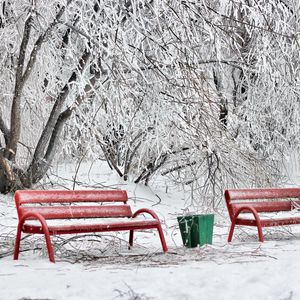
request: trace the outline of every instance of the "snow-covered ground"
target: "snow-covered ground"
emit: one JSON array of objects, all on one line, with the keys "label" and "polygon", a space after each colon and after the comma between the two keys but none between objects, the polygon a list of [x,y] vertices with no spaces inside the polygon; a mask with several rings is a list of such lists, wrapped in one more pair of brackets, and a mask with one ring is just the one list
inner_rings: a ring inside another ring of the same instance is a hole
[{"label": "snow-covered ground", "polygon": [[265,244],[257,242],[256,231],[243,228],[235,232],[233,243],[229,244],[226,241],[229,223],[226,211],[215,214],[215,220],[213,244],[191,249],[183,247],[176,219],[188,206],[179,191],[170,187],[166,190],[159,182],[150,187],[125,183],[111,173],[104,164],[83,165],[77,174],[74,166],[68,165],[62,166],[58,169],[60,178],[51,177],[53,187],[73,186],[75,178],[76,189],[87,188],[84,184],[87,180],[90,185],[100,188],[118,187],[127,190],[134,209],[145,207],[152,209],[158,214],[162,221],[170,253],[163,254],[158,236],[154,231],[135,233],[135,247],[131,250],[127,249],[127,233],[106,233],[93,236],[89,235],[78,236],[70,240],[70,236],[55,238],[56,264],[49,263],[43,238],[35,236],[26,238],[21,243],[22,252],[18,261],[13,261],[12,256],[17,219],[14,203],[11,195],[1,196],[0,207],[0,300],[35,299],[98,299],[181,299],[300,299],[300,280],[298,276],[300,268],[300,226],[269,229],[265,231]]}]

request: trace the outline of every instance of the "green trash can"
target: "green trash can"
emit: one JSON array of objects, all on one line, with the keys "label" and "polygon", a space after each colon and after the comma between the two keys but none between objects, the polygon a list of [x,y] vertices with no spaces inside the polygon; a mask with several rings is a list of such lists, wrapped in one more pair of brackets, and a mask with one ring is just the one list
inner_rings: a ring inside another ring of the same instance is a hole
[{"label": "green trash can", "polygon": [[184,246],[191,248],[196,247],[199,245],[201,246],[205,244],[212,244],[214,218],[214,214],[208,214],[202,215],[193,215],[181,216],[177,217],[178,222]]}]

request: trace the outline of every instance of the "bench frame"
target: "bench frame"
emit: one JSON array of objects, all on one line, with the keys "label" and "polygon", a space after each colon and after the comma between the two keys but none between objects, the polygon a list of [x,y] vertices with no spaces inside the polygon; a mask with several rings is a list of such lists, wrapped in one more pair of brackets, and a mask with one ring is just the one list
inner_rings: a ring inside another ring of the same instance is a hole
[{"label": "bench frame", "polygon": [[[130,207],[127,203],[128,198],[126,190],[80,190],[76,191],[56,190],[20,190],[15,193],[15,201],[19,220],[17,230],[14,254],[14,259],[18,260],[22,232],[32,234],[44,234],[50,262],[55,262],[54,253],[50,236],[52,235],[115,231],[129,231],[129,248],[133,246],[134,230],[157,229],[164,253],[168,250],[159,218],[152,210],[145,208],[139,209],[133,214]],[[83,218],[116,218],[116,222],[105,223],[89,225],[84,223],[71,226],[59,225],[52,226],[47,224],[47,220],[56,219],[66,220],[69,219],[80,219]],[[149,214],[153,219],[138,220],[134,219],[141,214]],[[40,225],[32,225],[28,224],[27,220],[36,220],[40,222]],[[126,217],[129,222],[118,222],[118,219]],[[98,201],[98,205],[88,206],[87,203],[93,203]],[[130,223],[133,218],[135,223]],[[101,205],[104,203],[110,205]],[[75,203],[78,205],[70,205]]]},{"label": "bench frame", "polygon": [[[300,205],[300,188],[258,188],[254,189],[234,189],[226,190],[224,194],[229,215],[231,221],[231,225],[228,236],[228,242],[232,241],[234,230],[236,225],[251,226],[257,226],[259,241],[263,243],[264,239],[262,228],[265,227],[289,225],[300,224],[300,217],[296,217],[292,216],[279,219],[261,219],[260,214],[263,212],[268,213],[275,212],[290,211],[296,206]],[[243,213],[252,213],[254,217],[254,220],[239,218],[239,215]]]}]

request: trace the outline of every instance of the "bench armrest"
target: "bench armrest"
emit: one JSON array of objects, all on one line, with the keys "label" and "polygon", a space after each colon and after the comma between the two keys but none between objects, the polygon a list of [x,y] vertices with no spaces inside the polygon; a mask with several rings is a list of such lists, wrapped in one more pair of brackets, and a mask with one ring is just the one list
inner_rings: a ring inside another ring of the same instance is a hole
[{"label": "bench armrest", "polygon": [[24,224],[27,219],[33,220],[37,220],[41,223],[42,227],[42,232],[44,233],[48,252],[50,261],[54,263],[55,261],[53,248],[51,243],[49,229],[46,221],[44,217],[40,214],[35,212],[29,212],[31,211],[24,213],[20,218],[18,223],[16,240],[14,254],[14,260],[18,259],[19,253],[20,242],[22,229]]},{"label": "bench armrest", "polygon": [[46,221],[44,217],[40,214],[35,212],[25,212],[21,217],[19,221],[19,223],[20,229],[28,218],[29,219],[31,220],[34,219],[39,220],[42,226],[43,230],[48,230],[48,226]]},{"label": "bench armrest", "polygon": [[144,208],[137,210],[132,216],[132,218],[134,218],[139,215],[145,213],[149,214],[155,219],[159,220],[159,219],[157,215],[154,211],[151,210],[146,208]]},{"label": "bench armrest", "polygon": [[234,222],[236,221],[238,217],[241,212],[248,212],[252,213],[256,221],[256,222],[260,224],[260,219],[259,215],[257,211],[254,207],[250,206],[243,206],[241,207],[237,210],[233,216],[233,217],[232,221]]},{"label": "bench armrest", "polygon": [[255,219],[256,224],[258,231],[259,241],[262,242],[264,241],[262,230],[262,227],[260,218],[257,211],[254,207],[245,205],[245,206],[240,207],[234,214],[231,220],[232,223],[231,226],[228,237],[228,242],[231,242],[234,230],[235,225],[238,217],[241,212],[248,212],[252,213]]}]

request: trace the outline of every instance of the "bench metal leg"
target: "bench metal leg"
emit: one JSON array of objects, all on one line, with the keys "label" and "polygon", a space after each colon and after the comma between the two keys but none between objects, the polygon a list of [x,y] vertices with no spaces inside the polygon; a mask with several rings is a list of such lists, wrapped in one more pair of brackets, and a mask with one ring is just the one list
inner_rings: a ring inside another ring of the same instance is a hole
[{"label": "bench metal leg", "polygon": [[231,225],[228,237],[228,242],[231,242],[232,240],[233,235],[235,226],[235,222],[233,221]]},{"label": "bench metal leg", "polygon": [[[160,225],[158,226],[157,227],[157,228],[161,242],[162,246],[164,252],[167,252],[168,250],[168,249],[164,236],[163,231]],[[134,231],[134,230],[130,230],[129,235],[129,248],[128,246],[129,250],[133,245]]]},{"label": "bench metal leg", "polygon": [[[259,242],[264,242],[264,240],[260,218],[257,212],[253,207],[247,206],[242,206],[244,207],[240,207],[234,215],[232,219],[232,222],[228,237],[228,242],[231,242],[234,230],[236,223],[236,221],[238,217],[241,212],[248,212],[252,213],[255,219],[256,224],[258,231]],[[238,225],[243,225],[242,223]],[[246,226],[248,225],[246,224],[245,224]]]},{"label": "bench metal leg", "polygon": [[130,249],[133,245],[134,230],[130,230],[129,235],[129,244],[128,249]]},{"label": "bench metal leg", "polygon": [[164,236],[163,231],[161,227],[161,225],[160,225],[157,227],[159,234],[162,246],[164,252],[167,252],[168,250],[168,249]]},{"label": "bench metal leg", "polygon": [[260,242],[264,242],[264,239],[262,229],[261,223],[258,221],[257,224],[258,234],[259,240]]},{"label": "bench metal leg", "polygon": [[13,260],[18,260],[19,252],[20,245],[21,235],[21,229],[23,225],[22,223],[22,226],[19,222],[17,229],[17,233],[15,243],[14,254],[13,258],[15,259]]},{"label": "bench metal leg", "polygon": [[47,249],[49,257],[49,260],[54,263],[55,261],[53,248],[51,242],[49,230],[46,222],[44,218],[40,215],[36,213],[32,213],[31,212],[24,214],[24,215],[20,220],[18,225],[16,239],[14,253],[14,260],[17,260],[19,255],[20,242],[22,229],[24,223],[28,218],[32,218],[32,217],[40,221],[40,222],[42,226],[42,230],[44,234],[46,242]]},{"label": "bench metal leg", "polygon": [[47,248],[49,257],[49,260],[54,263],[55,263],[54,253],[51,241],[49,231],[47,227],[45,231],[44,229],[44,232],[46,243]]},{"label": "bench metal leg", "polygon": [[[262,227],[260,223],[261,222],[257,222],[257,227],[259,240],[260,242],[264,242],[263,232],[262,231]],[[232,222],[229,233],[228,238],[228,242],[231,242],[232,240],[233,235],[235,226],[235,222]]]}]

